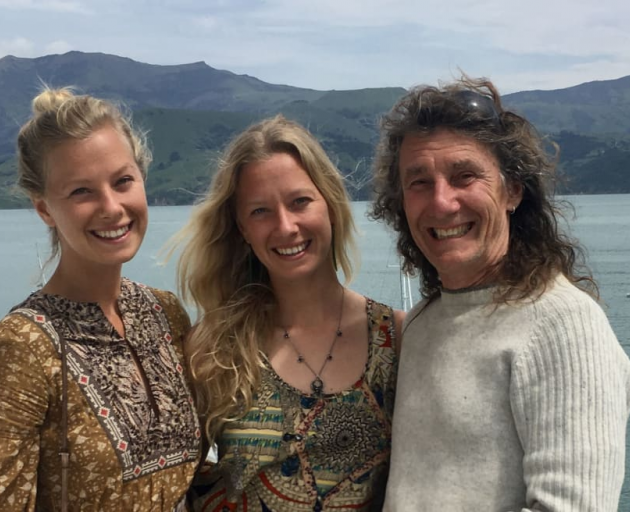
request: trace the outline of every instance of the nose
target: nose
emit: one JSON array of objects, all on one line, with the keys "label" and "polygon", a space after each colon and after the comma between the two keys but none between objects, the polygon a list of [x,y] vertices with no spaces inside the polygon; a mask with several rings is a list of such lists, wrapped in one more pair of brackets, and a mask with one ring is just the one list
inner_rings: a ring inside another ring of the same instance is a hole
[{"label": "nose", "polygon": [[435,182],[433,189],[432,202],[435,213],[445,215],[449,215],[457,212],[460,206],[457,191],[446,179],[440,179]]},{"label": "nose", "polygon": [[277,214],[277,229],[280,234],[285,235],[292,235],[297,233],[297,227],[294,214],[291,211],[284,207],[279,207]]},{"label": "nose", "polygon": [[105,189],[101,191],[100,198],[100,210],[102,218],[111,219],[116,219],[122,216],[124,209],[116,191],[112,189]]}]

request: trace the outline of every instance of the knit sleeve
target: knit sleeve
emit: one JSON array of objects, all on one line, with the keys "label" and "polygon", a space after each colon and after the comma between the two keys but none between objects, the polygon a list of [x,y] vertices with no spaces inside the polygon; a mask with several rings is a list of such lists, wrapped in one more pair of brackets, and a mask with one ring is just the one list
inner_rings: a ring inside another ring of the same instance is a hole
[{"label": "knit sleeve", "polygon": [[515,360],[512,374],[510,396],[517,429],[524,452],[523,471],[527,491],[526,496],[527,509],[555,512],[616,512],[624,473],[625,437],[628,412],[630,362],[618,342],[601,308],[585,296],[567,294],[546,301],[535,310],[533,334],[528,345]]},{"label": "knit sleeve", "polygon": [[35,336],[45,336],[42,332],[29,322],[25,322],[16,315],[11,315],[0,322],[0,510],[34,510],[37,490],[37,471],[39,460],[39,430],[43,423],[48,408],[49,386],[44,369],[28,343]]}]

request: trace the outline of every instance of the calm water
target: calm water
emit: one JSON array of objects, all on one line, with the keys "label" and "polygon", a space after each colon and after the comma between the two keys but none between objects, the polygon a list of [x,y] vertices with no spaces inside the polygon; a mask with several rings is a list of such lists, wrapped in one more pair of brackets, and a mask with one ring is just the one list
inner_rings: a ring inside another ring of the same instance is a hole
[{"label": "calm water", "polygon": [[[599,284],[605,310],[617,335],[626,352],[630,354],[630,257],[630,195],[603,195],[599,196],[576,196],[568,198],[575,207],[575,218],[569,217],[570,230],[587,249],[588,262]],[[26,296],[36,285],[39,275],[38,252],[41,260],[46,260],[48,243],[47,232],[36,214],[29,210],[0,210],[0,283],[0,315]],[[352,288],[373,298],[401,308],[401,293],[398,262],[392,237],[384,227],[368,220],[364,214],[367,203],[354,203],[355,221],[360,231],[359,246],[361,254],[360,271],[352,284]],[[191,207],[153,207],[150,211],[150,226],[145,242],[135,259],[125,266],[124,274],[135,280],[161,288],[175,290],[174,261],[164,266],[159,264],[157,254],[165,240],[180,228],[188,217]],[[630,475],[626,475],[619,511],[630,511]],[[630,442],[626,455],[626,467],[630,469]],[[417,301],[417,283],[413,283]]]}]

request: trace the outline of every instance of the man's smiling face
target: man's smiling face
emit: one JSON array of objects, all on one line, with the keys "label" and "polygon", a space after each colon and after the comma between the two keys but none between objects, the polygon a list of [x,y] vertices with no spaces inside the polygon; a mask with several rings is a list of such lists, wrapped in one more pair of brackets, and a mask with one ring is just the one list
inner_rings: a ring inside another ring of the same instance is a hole
[{"label": "man's smiling face", "polygon": [[430,135],[412,134],[405,137],[400,148],[399,167],[406,217],[415,242],[424,255],[436,269],[444,287],[451,290],[492,283],[499,262],[507,252],[509,237],[509,212],[519,204],[522,195],[520,187],[507,186],[501,174],[497,159],[484,145],[466,134],[445,129],[440,129]]}]

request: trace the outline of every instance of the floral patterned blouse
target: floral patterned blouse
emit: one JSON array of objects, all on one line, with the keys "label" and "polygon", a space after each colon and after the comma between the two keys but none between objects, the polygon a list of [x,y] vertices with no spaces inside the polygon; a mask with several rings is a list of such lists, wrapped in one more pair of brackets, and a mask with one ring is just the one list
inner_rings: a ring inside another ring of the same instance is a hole
[{"label": "floral patterned blouse", "polygon": [[68,366],[68,442],[70,455],[68,495],[70,511],[161,511],[184,510],[183,499],[197,465],[200,453],[200,430],[182,363],[182,342],[190,327],[189,318],[173,294],[157,290],[123,279],[118,303],[126,335],[121,338],[96,303],[77,303],[59,296],[35,292],[0,322],[0,510],[52,511],[59,509],[60,497],[61,376],[60,337],[65,340]]},{"label": "floral patterned blouse", "polygon": [[367,298],[366,306],[369,331],[368,361],[362,378],[347,390],[318,398],[303,394],[283,381],[267,361],[262,373],[260,387],[254,397],[253,406],[242,419],[228,424],[218,441],[219,463],[203,470],[196,479],[191,494],[195,510],[207,512],[252,511],[294,512],[327,510],[354,511],[381,510],[389,464],[391,421],[393,412],[397,362],[394,345],[394,323],[392,309]]}]

